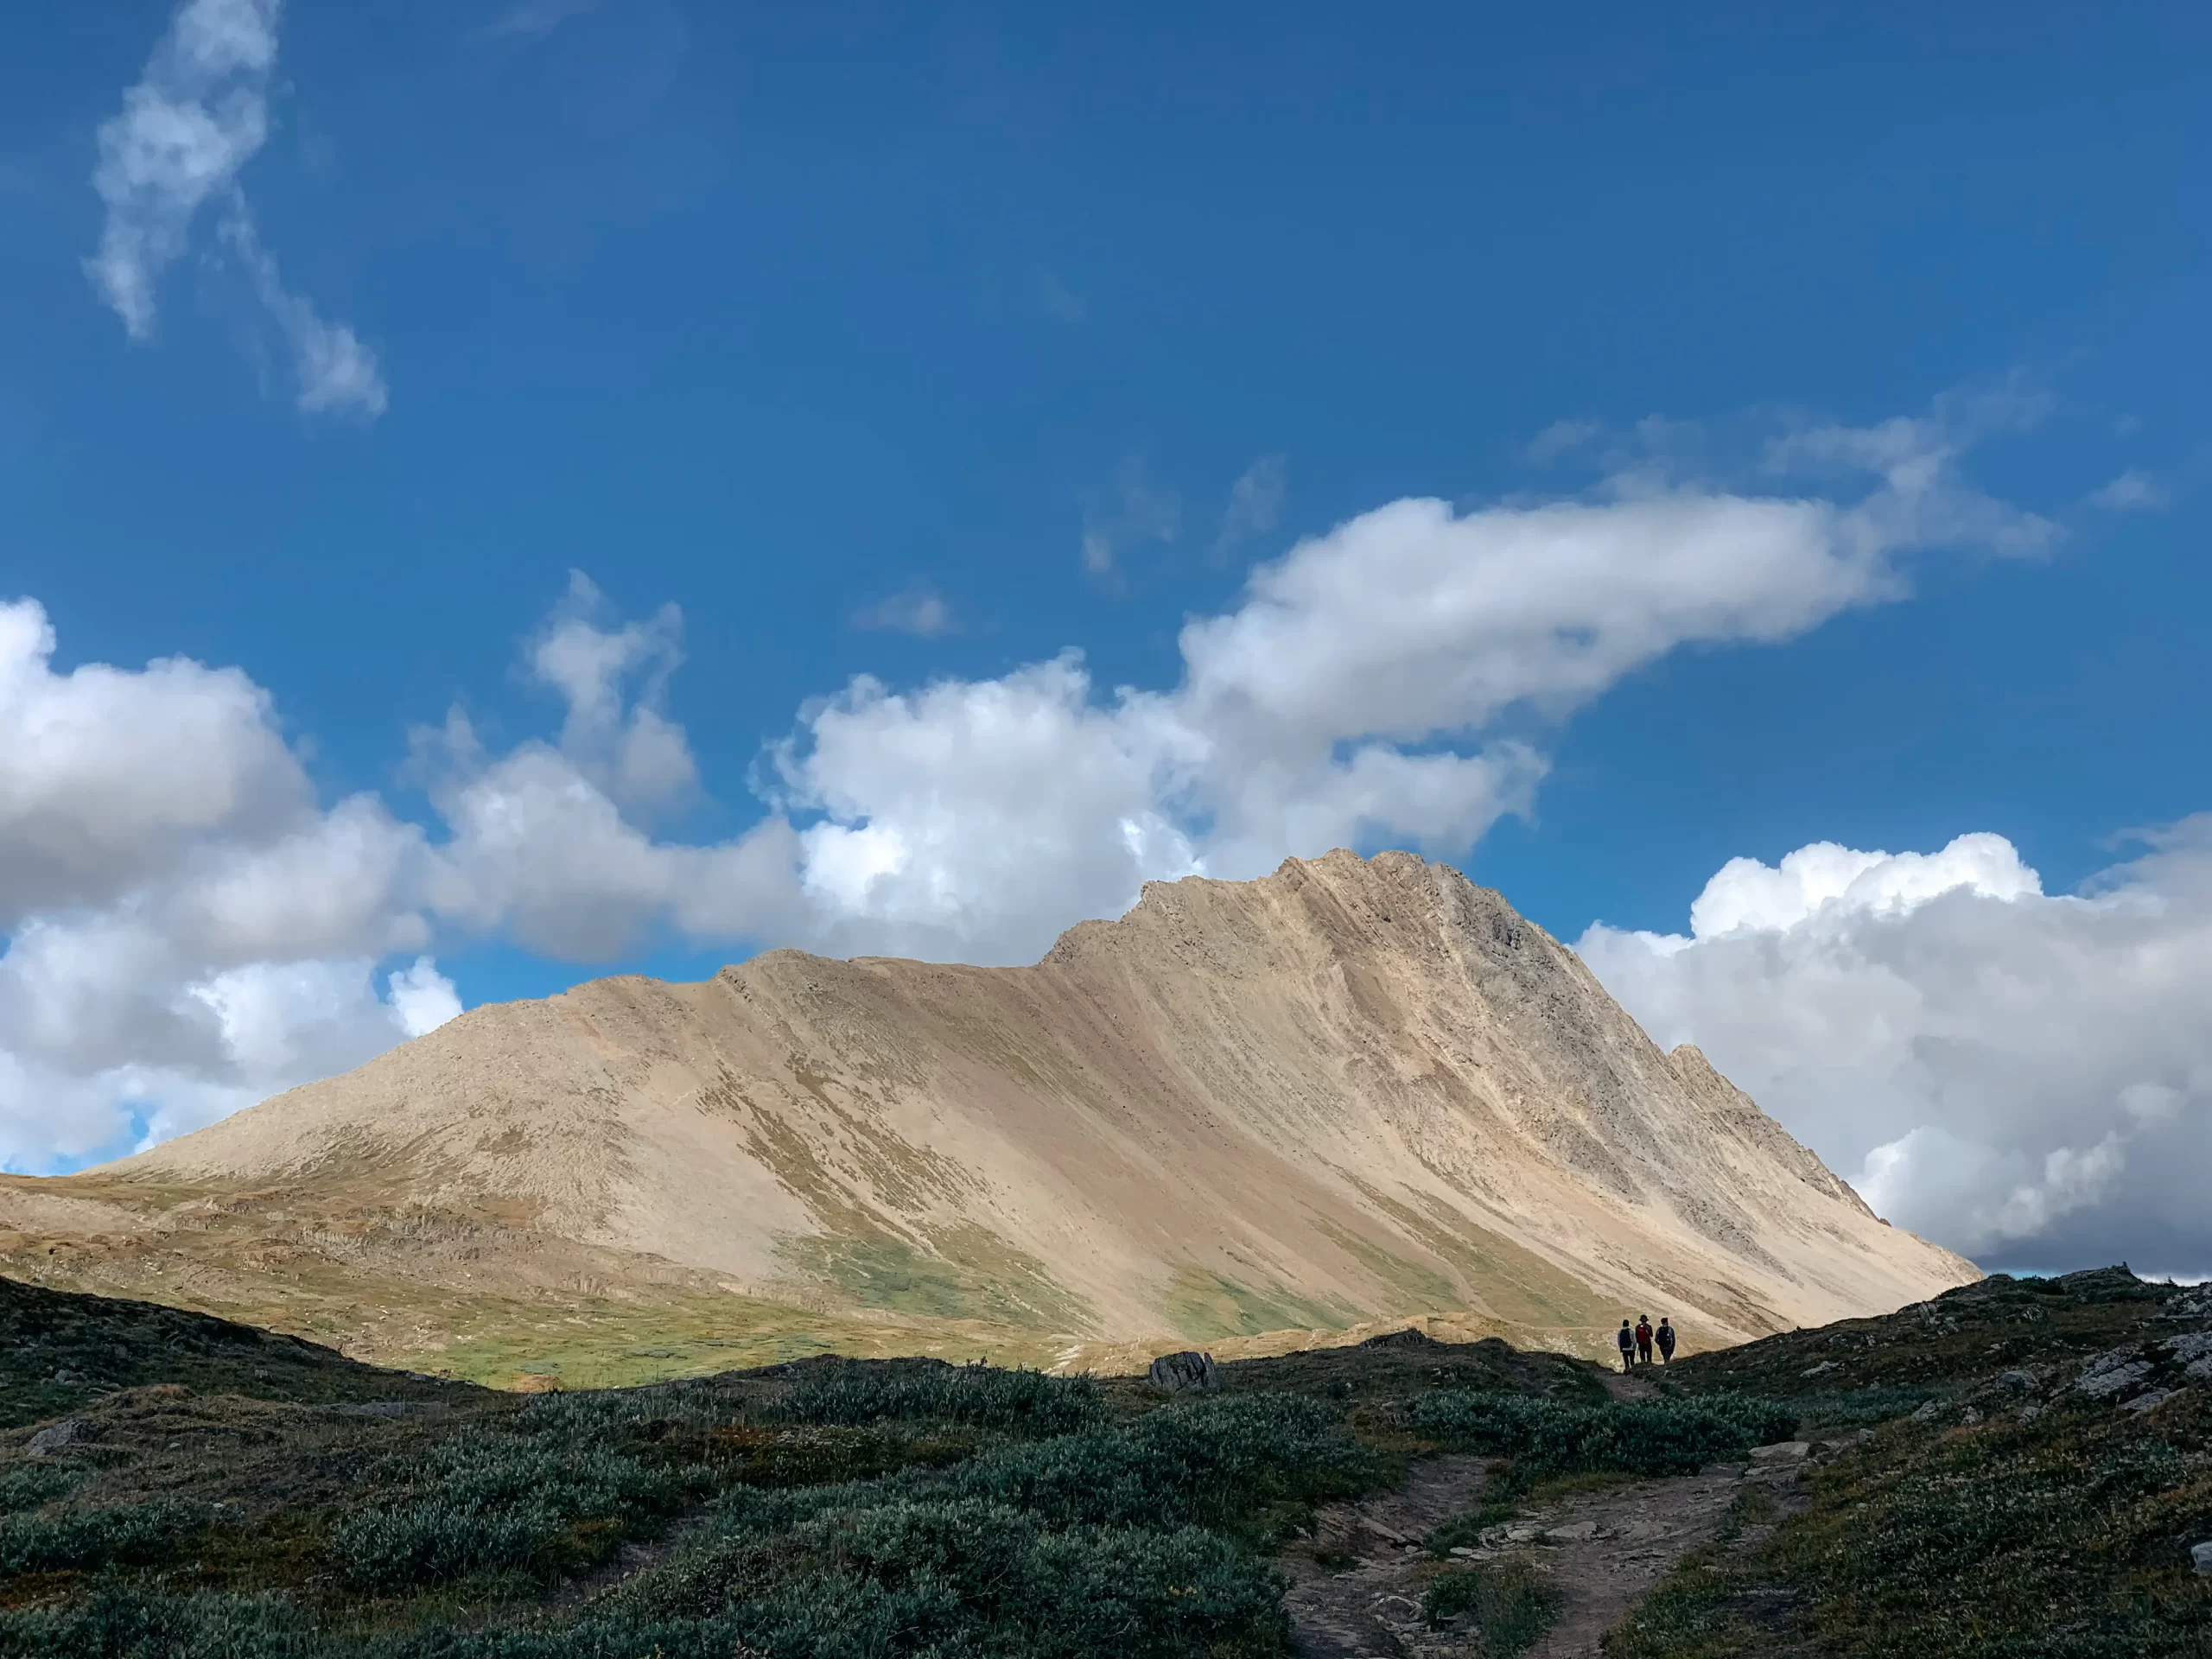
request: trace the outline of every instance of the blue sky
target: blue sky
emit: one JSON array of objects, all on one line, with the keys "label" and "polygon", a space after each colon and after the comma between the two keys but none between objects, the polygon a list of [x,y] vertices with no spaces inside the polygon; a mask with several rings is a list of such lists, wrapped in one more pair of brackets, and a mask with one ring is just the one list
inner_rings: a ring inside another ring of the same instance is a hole
[{"label": "blue sky", "polygon": [[[1862,8],[1600,7],[1516,28],[1472,23],[1465,10],[1122,8],[1093,19],[1024,10],[691,7],[672,0],[340,5],[257,0],[17,10],[0,22],[0,598],[35,601],[54,640],[42,673],[180,657],[238,668],[314,794],[314,811],[367,792],[435,851],[454,835],[437,781],[568,734],[579,772],[658,844],[724,845],[769,811],[801,830],[825,811],[863,836],[888,812],[779,780],[770,745],[822,743],[809,711],[867,674],[901,695],[935,681],[987,688],[1069,647],[1086,661],[1094,709],[1125,684],[1168,696],[1185,677],[1188,620],[1244,615],[1256,565],[1410,497],[1463,513],[1699,500],[1880,504],[1885,431],[1941,474],[1964,528],[1916,524],[1878,570],[1784,624],[1663,628],[1593,683],[1545,679],[1472,718],[1391,717],[1395,752],[1541,758],[1417,834],[1410,809],[1358,821],[1361,846],[1416,842],[1498,888],[1553,931],[1687,938],[1691,901],[1736,859],[1821,844],[1935,855],[1962,834],[2003,837],[2041,895],[2150,880],[2113,837],[2210,810],[2202,362],[2211,16],[2182,7],[1958,6],[1870,23]],[[645,904],[586,930],[530,923],[528,900],[397,899],[333,933],[219,949],[170,930],[158,971],[78,974],[65,1020],[34,951],[185,900],[145,851],[7,915],[18,1012],[0,995],[0,1071],[10,1167],[60,1168],[359,1055],[272,1036],[266,1065],[185,1027],[219,976],[297,961],[341,964],[388,1004],[388,975],[429,954],[471,1005],[641,965],[695,976],[761,944],[1011,956],[1120,893],[1112,874],[1039,868],[1020,918],[964,931]],[[1923,1190],[1891,1171],[1897,1203],[1968,1249],[2102,1249],[2107,1236],[2003,1210],[2018,1190],[2061,1204],[2052,1156],[2120,1160],[2065,1224],[2112,1217],[2148,1152],[2142,1115],[2114,1104],[2129,1087],[2171,1089],[2177,1104],[2152,1127],[2212,1169],[2212,1060],[2178,1031],[2137,1043],[2031,1125],[1959,1104],[1989,1077],[1923,1089],[1957,1028],[1917,1033],[1892,1071],[1880,1147],[1926,1129],[1976,1151]],[[127,88],[251,100],[259,140],[199,199],[169,259],[145,261],[144,315],[87,263],[122,214],[143,230],[149,200],[99,186]],[[1878,1147],[1845,1122],[1858,1109],[1806,1087],[1773,1034],[1803,986],[1624,994],[1656,1036],[1737,1033],[1735,1074],[1848,1176]],[[1319,819],[1300,803],[1252,809],[1232,836],[1223,785],[1168,815],[1190,857],[1154,850],[1139,874],[1229,873],[1307,845]],[[275,53],[202,87],[161,69],[180,16],[243,30]],[[639,711],[680,732],[677,778],[625,798],[608,771]],[[596,738],[573,681],[529,667],[546,641],[598,642],[614,703]],[[156,836],[174,861],[281,832],[242,806]],[[112,1034],[156,1003],[184,1022],[170,1049]],[[2018,915],[2018,893],[1962,875],[1947,892]],[[423,746],[459,709],[476,762]],[[2163,1246],[2183,1267],[2212,1247],[2177,1221]],[[1339,761],[1379,726],[1322,731]]]}]

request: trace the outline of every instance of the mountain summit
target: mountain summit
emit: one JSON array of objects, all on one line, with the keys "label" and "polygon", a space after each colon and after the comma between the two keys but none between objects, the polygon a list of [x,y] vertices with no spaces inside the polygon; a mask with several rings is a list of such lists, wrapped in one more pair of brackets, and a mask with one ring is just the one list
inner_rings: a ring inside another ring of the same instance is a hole
[{"label": "mountain summit", "polygon": [[[693,985],[610,977],[545,1000],[482,1007],[347,1075],[292,1090],[200,1132],[85,1175],[0,1186],[5,1267],[235,1312],[291,1308],[294,1326],[357,1325],[367,1350],[435,1351],[505,1300],[558,1320],[563,1306],[679,1296],[709,1325],[715,1297],[752,1309],[732,1327],[771,1335],[760,1303],[873,1332],[877,1348],[942,1346],[946,1331],[1094,1357],[1108,1348],[1346,1329],[1421,1315],[1589,1349],[1625,1313],[1668,1311],[1701,1344],[1889,1309],[1976,1277],[1971,1264],[1877,1219],[1850,1189],[1689,1047],[1662,1052],[1566,948],[1491,892],[1410,854],[1334,852],[1255,880],[1153,883],[1123,918],[1075,926],[1034,966],[999,969],[774,950]],[[412,1336],[392,1328],[392,1286],[405,1286]]]}]

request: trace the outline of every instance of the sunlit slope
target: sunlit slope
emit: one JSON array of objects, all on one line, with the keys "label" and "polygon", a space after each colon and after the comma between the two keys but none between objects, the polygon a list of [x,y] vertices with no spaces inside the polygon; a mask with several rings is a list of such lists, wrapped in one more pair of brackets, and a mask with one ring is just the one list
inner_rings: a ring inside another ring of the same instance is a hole
[{"label": "sunlit slope", "polygon": [[[397,1293],[589,1303],[747,1297],[745,1321],[868,1329],[891,1346],[963,1339],[1104,1354],[1116,1344],[1233,1338],[1452,1312],[1475,1327],[1589,1346],[1625,1312],[1669,1310],[1696,1340],[1729,1340],[1895,1306],[1974,1277],[1967,1263],[1873,1218],[1853,1192],[1689,1049],[1660,1052],[1564,946],[1456,872],[1408,855],[1334,853],[1255,881],[1154,884],[1126,918],[1075,927],[1034,967],[988,969],[772,952],[696,985],[609,978],[545,1001],[481,1007],[346,1076],[296,1090],[200,1133],[89,1175],[0,1189],[0,1223],[34,1238],[105,1235],[111,1258],[164,1267],[177,1300],[236,1299],[261,1214],[270,1300],[291,1276],[337,1321],[358,1284],[365,1329]],[[220,1236],[227,1265],[192,1290],[199,1241]],[[423,1313],[415,1346],[437,1344],[443,1314]]]}]

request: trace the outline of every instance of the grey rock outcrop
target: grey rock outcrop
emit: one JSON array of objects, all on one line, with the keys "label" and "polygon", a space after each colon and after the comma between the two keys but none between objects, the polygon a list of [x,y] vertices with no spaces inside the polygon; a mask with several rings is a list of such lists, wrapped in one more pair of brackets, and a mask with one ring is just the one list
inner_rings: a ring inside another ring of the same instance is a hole
[{"label": "grey rock outcrop", "polygon": [[1183,1351],[1155,1357],[1147,1370],[1147,1379],[1153,1388],[1167,1394],[1217,1392],[1220,1385],[1218,1369],[1211,1355],[1192,1351]]}]

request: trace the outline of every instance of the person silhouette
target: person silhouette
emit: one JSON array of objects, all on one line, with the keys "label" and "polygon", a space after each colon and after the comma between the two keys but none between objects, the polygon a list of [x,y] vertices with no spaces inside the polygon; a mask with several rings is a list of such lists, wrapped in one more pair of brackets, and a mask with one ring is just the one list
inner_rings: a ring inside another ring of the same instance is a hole
[{"label": "person silhouette", "polygon": [[1639,1362],[1647,1365],[1651,1362],[1654,1333],[1647,1315],[1639,1314],[1634,1331],[1634,1335]]},{"label": "person silhouette", "polygon": [[1627,1373],[1632,1369],[1635,1341],[1630,1321],[1624,1317],[1617,1338],[1624,1373]]},{"label": "person silhouette", "polygon": [[1676,1344],[1676,1334],[1666,1316],[1662,1316],[1655,1335],[1655,1339],[1662,1365],[1669,1364]]}]

